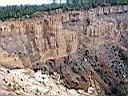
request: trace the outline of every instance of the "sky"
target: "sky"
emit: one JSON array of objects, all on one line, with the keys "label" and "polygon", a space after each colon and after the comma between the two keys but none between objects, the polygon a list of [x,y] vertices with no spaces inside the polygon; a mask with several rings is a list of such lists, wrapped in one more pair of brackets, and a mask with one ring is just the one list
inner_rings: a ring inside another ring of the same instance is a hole
[{"label": "sky", "polygon": [[[13,5],[19,5],[23,4],[21,5],[30,4],[30,5],[37,4],[38,5],[43,4],[47,4],[52,3],[53,0],[0,0],[0,6]],[[63,3],[67,0],[62,0],[62,4]],[[60,1],[58,0],[57,0],[58,2]]]}]

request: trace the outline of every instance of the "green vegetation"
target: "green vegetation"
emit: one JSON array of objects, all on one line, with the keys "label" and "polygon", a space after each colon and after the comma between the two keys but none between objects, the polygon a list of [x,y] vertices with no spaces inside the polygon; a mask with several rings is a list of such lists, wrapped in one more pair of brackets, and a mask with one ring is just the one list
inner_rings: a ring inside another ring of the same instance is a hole
[{"label": "green vegetation", "polygon": [[[123,86],[121,85],[116,85],[118,86],[113,86],[111,89],[111,90],[114,95],[115,96],[128,96],[128,92],[127,87],[126,88],[124,84]],[[109,96],[111,96],[110,94]],[[112,96],[113,96],[113,95],[112,94]]]},{"label": "green vegetation", "polygon": [[20,18],[24,16],[25,17],[31,16],[31,14],[32,14],[39,11],[47,11],[52,9],[53,8],[57,8],[58,6],[44,5],[21,5],[19,6],[12,6],[0,7],[0,20],[4,21],[10,18],[16,18],[14,19]]},{"label": "green vegetation", "polygon": [[95,7],[99,5],[103,5],[101,6],[109,4],[113,5],[124,4],[128,4],[128,0],[65,0],[68,1],[64,4],[61,4],[62,0],[60,0],[60,4],[56,4],[56,0],[53,0],[53,3],[51,4],[35,5],[28,5],[12,6],[0,7],[0,20],[4,21],[9,19],[11,18],[15,19],[23,17],[31,17],[32,14],[39,11],[39,12],[42,11],[48,11],[58,9],[62,9],[63,11],[68,10],[74,10],[87,9],[91,7]]},{"label": "green vegetation", "polygon": [[128,51],[124,51],[126,52],[124,53],[128,61]]}]

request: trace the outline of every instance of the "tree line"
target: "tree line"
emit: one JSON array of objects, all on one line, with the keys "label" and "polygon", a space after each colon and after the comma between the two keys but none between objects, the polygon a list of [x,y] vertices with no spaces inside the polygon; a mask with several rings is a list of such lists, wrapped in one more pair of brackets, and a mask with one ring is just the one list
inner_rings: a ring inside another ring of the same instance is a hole
[{"label": "tree line", "polygon": [[0,6],[0,20],[4,21],[9,19],[11,18],[15,19],[19,18],[24,17],[26,18],[31,17],[32,14],[36,12],[44,11],[48,11],[58,9],[62,9],[63,11],[68,10],[74,10],[87,9],[91,7],[95,7],[100,5],[103,6],[108,4],[111,5],[127,4],[128,4],[128,0],[66,0],[66,3],[62,3],[62,0],[60,0],[60,3],[57,3],[56,4],[57,0],[53,0],[53,3],[51,4],[34,5],[25,5],[15,6],[17,5],[11,6]]}]

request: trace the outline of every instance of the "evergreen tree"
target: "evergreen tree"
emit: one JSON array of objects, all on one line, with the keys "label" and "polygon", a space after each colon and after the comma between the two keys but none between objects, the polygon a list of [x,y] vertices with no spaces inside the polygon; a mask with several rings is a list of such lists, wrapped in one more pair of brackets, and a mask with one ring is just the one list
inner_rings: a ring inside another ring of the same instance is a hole
[{"label": "evergreen tree", "polygon": [[61,0],[60,1],[59,5],[58,3],[57,5],[56,0],[53,0],[53,3],[51,4],[35,5],[28,5],[12,6],[8,6],[4,7],[0,6],[0,20],[4,21],[8,19],[13,18],[15,19],[24,17],[25,18],[29,16],[30,18],[32,14],[39,11],[45,11],[54,10],[60,8],[62,8],[62,10],[75,9],[83,9],[81,8],[88,9],[90,7],[95,7],[99,5],[109,4],[114,5],[119,4],[117,5],[124,4],[128,4],[128,0],[66,0],[66,3],[64,4],[60,3],[63,1]]}]

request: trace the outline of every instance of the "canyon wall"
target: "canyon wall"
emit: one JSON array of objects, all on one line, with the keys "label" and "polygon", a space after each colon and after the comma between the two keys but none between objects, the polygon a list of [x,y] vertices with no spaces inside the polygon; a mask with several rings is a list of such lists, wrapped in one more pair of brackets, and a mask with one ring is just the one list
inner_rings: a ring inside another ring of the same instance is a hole
[{"label": "canyon wall", "polygon": [[[54,13],[49,15],[45,13],[41,17],[29,19],[18,20],[14,21],[7,21],[0,24],[0,48],[2,52],[5,51],[10,57],[10,55],[14,55],[18,57],[19,58],[21,62],[30,63],[34,61],[36,61],[34,62],[38,61],[33,59],[40,59],[41,61],[45,61],[49,59],[52,59],[66,56],[69,54],[75,53],[79,44],[79,42],[83,42],[84,43],[89,47],[94,48],[99,44],[112,41],[115,41],[117,37],[121,30],[127,29],[127,22],[124,21],[128,19],[127,17],[127,13],[123,13],[128,10],[127,6],[121,7],[123,6],[116,6],[114,7],[100,7],[95,9],[91,9],[88,11],[82,11],[62,12]],[[29,60],[23,60],[25,56],[29,59],[32,59],[33,61]],[[118,15],[115,17],[114,13]],[[104,14],[109,14],[107,15],[102,15]]]},{"label": "canyon wall", "polygon": [[[61,77],[64,78],[64,83],[70,88],[74,88],[78,89],[80,88],[86,90],[90,86],[89,75],[91,71],[94,75],[93,79],[94,79],[104,87],[108,89],[108,85],[99,76],[90,66],[85,65],[86,59],[91,61],[87,63],[91,63],[96,69],[97,63],[95,60],[95,55],[99,58],[101,53],[106,54],[100,48],[105,49],[99,46],[105,44],[114,43],[118,45],[119,47],[127,49],[128,47],[127,42],[118,41],[120,36],[124,32],[125,36],[127,36],[128,30],[128,6],[110,6],[108,7],[98,7],[94,9],[91,9],[83,11],[76,11],[62,12],[59,10],[53,13],[52,12],[48,13],[38,13],[34,15],[31,19],[18,19],[20,20],[2,22],[0,25],[0,64],[6,67],[13,68],[23,68],[28,67],[34,69],[40,69],[45,71],[47,70],[50,72],[56,72],[56,71],[60,74],[62,74]],[[119,82],[119,79],[112,70],[109,70],[109,65],[103,65],[105,73],[108,71],[107,76],[112,78],[113,82]],[[90,51],[88,56],[88,49],[93,51]],[[111,77],[110,74],[113,74],[114,78]],[[88,73],[87,68],[90,69]]]}]

